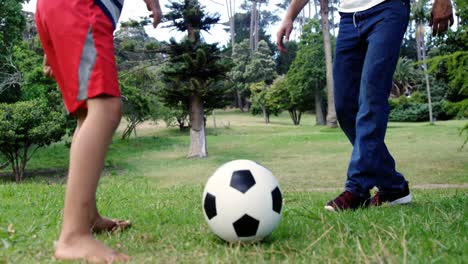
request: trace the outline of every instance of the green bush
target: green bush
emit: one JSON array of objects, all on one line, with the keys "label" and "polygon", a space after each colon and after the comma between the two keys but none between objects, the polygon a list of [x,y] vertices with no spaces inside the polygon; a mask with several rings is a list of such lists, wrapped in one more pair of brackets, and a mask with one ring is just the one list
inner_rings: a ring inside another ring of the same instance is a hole
[{"label": "green bush", "polygon": [[443,111],[448,115],[459,119],[468,118],[468,98],[464,100],[459,102],[455,102],[445,101],[443,104]]},{"label": "green bush", "polygon": [[17,182],[22,180],[27,163],[38,148],[47,146],[54,142],[60,141],[66,131],[66,117],[60,112],[53,111],[44,102],[36,100],[19,102],[12,104],[0,104],[0,151],[12,167],[13,173]]},{"label": "green bush", "polygon": [[[413,101],[411,98],[400,97],[399,99],[390,99],[390,106],[391,110],[389,118],[390,121],[403,122],[416,122],[429,121],[429,108],[427,103],[421,103]],[[433,116],[436,119],[447,119],[447,117],[443,110],[443,102],[435,102],[432,104]]]}]

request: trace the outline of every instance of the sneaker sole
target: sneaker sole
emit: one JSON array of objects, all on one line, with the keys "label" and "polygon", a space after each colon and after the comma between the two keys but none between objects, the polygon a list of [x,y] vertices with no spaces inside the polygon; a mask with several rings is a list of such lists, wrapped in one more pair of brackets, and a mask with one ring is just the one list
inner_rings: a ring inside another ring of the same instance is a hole
[{"label": "sneaker sole", "polygon": [[410,203],[412,200],[412,195],[410,194],[406,196],[398,199],[391,202],[389,202],[387,203],[391,206],[396,205],[401,205]]},{"label": "sneaker sole", "polygon": [[325,208],[324,209],[328,211],[335,212],[336,212],[335,208],[331,206],[327,205],[323,207]]}]

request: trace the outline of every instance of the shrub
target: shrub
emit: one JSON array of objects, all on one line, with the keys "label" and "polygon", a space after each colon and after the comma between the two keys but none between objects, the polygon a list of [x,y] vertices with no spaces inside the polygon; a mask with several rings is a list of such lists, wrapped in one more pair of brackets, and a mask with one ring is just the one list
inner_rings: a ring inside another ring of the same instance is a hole
[{"label": "shrub", "polygon": [[468,98],[464,100],[459,102],[455,102],[445,101],[443,104],[443,111],[448,115],[459,119],[468,118]]},{"label": "shrub", "polygon": [[61,140],[66,131],[66,117],[60,112],[52,111],[45,103],[37,100],[25,101],[12,104],[0,104],[0,151],[11,165],[13,173],[17,182],[22,180],[27,163],[38,148],[50,145],[52,143]]},{"label": "shrub", "polygon": [[[416,122],[429,121],[429,108],[427,103],[421,103],[415,102],[410,99],[406,98],[401,98],[394,100],[390,99],[391,111],[389,118],[390,121],[405,122]],[[436,102],[432,104],[433,110],[433,116],[437,119],[447,119],[442,108],[443,102]]]}]

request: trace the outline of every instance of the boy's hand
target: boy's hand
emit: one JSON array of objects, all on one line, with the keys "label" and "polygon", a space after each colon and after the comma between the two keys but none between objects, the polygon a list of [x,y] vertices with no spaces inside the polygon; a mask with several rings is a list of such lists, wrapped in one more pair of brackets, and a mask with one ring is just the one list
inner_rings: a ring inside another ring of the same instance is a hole
[{"label": "boy's hand", "polygon": [[144,0],[145,4],[146,3],[148,11],[150,11],[152,14],[149,16],[153,18],[153,27],[156,28],[160,22],[162,18],[162,12],[160,7],[159,0]]},{"label": "boy's hand", "polygon": [[430,19],[429,24],[433,29],[433,36],[437,35],[442,35],[449,27],[453,25],[454,22],[451,1],[449,0],[435,0],[433,6]]},{"label": "boy's hand", "polygon": [[43,64],[43,69],[45,76],[49,77],[53,77],[53,72],[51,67],[48,62],[47,57],[48,56],[44,55]]},{"label": "boy's hand", "polygon": [[[293,29],[293,20],[291,19],[285,18],[282,23],[280,29],[278,30],[277,37],[277,47],[280,51],[280,52],[284,53],[286,52],[286,48],[284,44],[285,43],[289,42],[290,35]],[[283,43],[283,39],[284,37],[284,41]]]}]

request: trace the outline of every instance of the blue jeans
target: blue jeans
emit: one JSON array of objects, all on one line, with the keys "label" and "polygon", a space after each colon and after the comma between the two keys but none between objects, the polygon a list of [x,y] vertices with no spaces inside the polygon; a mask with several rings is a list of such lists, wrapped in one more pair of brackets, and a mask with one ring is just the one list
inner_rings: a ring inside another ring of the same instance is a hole
[{"label": "blue jeans", "polygon": [[346,190],[363,197],[368,197],[370,189],[376,186],[380,190],[402,189],[406,183],[402,174],[396,171],[395,162],[384,142],[390,110],[388,100],[391,91],[393,75],[397,64],[401,43],[408,24],[410,11],[409,0],[388,0],[378,5],[362,12],[350,13],[340,13],[341,17],[333,69],[335,88],[334,86],[335,106],[338,120],[341,127],[353,146],[352,154],[347,175]]}]

